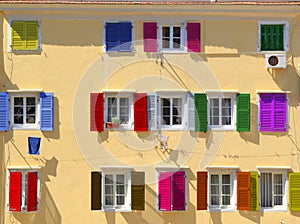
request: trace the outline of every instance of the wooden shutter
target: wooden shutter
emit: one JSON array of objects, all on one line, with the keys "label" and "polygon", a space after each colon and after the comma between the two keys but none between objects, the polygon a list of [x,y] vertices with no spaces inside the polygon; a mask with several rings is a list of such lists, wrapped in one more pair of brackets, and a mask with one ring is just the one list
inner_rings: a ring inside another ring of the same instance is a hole
[{"label": "wooden shutter", "polygon": [[237,172],[237,209],[240,210],[250,210],[250,172]]},{"label": "wooden shutter", "polygon": [[143,172],[132,172],[131,175],[131,209],[134,210],[145,210],[145,173]]},{"label": "wooden shutter", "polygon": [[120,43],[120,51],[131,51],[132,47],[132,26],[131,22],[120,22],[119,25]]},{"label": "wooden shutter", "polygon": [[11,46],[12,50],[25,50],[25,22],[23,21],[12,21],[11,28]]},{"label": "wooden shutter", "polygon": [[188,52],[200,52],[200,23],[187,23],[187,46]]},{"label": "wooden shutter", "polygon": [[207,210],[207,180],[208,176],[207,172],[197,172],[197,210]]},{"label": "wooden shutter", "polygon": [[172,185],[171,194],[171,210],[185,210],[186,201],[185,200],[186,196],[185,181],[186,183],[185,176],[185,172],[183,171],[180,171],[172,173],[171,180]]},{"label": "wooden shutter", "polygon": [[171,209],[171,173],[169,172],[161,172],[159,173],[158,192],[159,190],[158,194],[159,210],[164,211],[170,211]]},{"label": "wooden shutter", "polygon": [[268,132],[273,131],[273,94],[265,93],[267,94],[260,94],[260,131],[264,132]]},{"label": "wooden shutter", "polygon": [[206,94],[200,93],[196,93],[194,94],[195,112],[195,131],[199,131],[206,132],[207,130],[207,99]]},{"label": "wooden shutter", "polygon": [[237,131],[242,132],[249,132],[250,130],[250,94],[238,94],[236,98],[237,102]]},{"label": "wooden shutter", "polygon": [[102,97],[104,97],[103,93],[91,93],[90,96],[90,130],[93,131],[103,131],[104,129],[104,101],[103,103],[104,98]]},{"label": "wooden shutter", "polygon": [[148,130],[156,130],[158,129],[157,120],[157,102],[158,98],[156,94],[147,94],[147,106],[148,124]]},{"label": "wooden shutter", "polygon": [[37,194],[38,196],[37,188],[38,190],[38,173],[36,172],[28,172],[28,176],[27,191],[27,210],[28,212],[33,211],[37,211],[37,207],[38,199]]},{"label": "wooden shutter", "polygon": [[101,172],[91,172],[91,210],[101,210],[102,208],[102,194],[101,196],[102,188],[101,183],[102,179],[102,175]]},{"label": "wooden shutter", "polygon": [[8,93],[6,92],[0,92],[0,131],[8,131]]},{"label": "wooden shutter", "polygon": [[289,173],[289,207],[290,211],[294,212],[295,211],[300,211],[300,173],[298,172],[296,173]]},{"label": "wooden shutter", "polygon": [[277,132],[285,132],[286,130],[286,128],[287,106],[286,94],[275,94],[273,95],[274,99],[274,112],[273,110],[274,116],[273,114],[274,118],[273,126],[274,125],[273,130]]},{"label": "wooden shutter", "polygon": [[144,45],[144,52],[157,52],[157,23],[155,22],[144,22],[143,27]]},{"label": "wooden shutter", "polygon": [[120,34],[119,23],[106,23],[105,35],[106,45],[106,50],[107,52],[111,51],[113,52],[120,51]]},{"label": "wooden shutter", "polygon": [[52,93],[47,93],[41,92],[43,93],[40,93],[40,108],[41,113],[40,118],[40,129],[43,131],[53,131],[54,127],[54,94]]},{"label": "wooden shutter", "polygon": [[259,201],[258,190],[259,192],[258,183],[258,172],[250,172],[250,210],[254,211],[258,211],[259,209]]},{"label": "wooden shutter", "polygon": [[22,173],[20,172],[10,172],[9,187],[9,211],[16,212],[20,212],[21,210],[21,193],[22,187],[21,189],[22,179]]},{"label": "wooden shutter", "polygon": [[143,93],[138,93],[140,94],[135,94],[134,99],[134,131],[148,131],[147,106],[147,94]]},{"label": "wooden shutter", "polygon": [[261,35],[261,50],[264,51],[273,51],[284,50],[284,25],[280,24],[276,25],[268,24],[270,25],[261,25],[260,29]]},{"label": "wooden shutter", "polygon": [[26,21],[25,24],[26,37],[25,48],[27,50],[38,50],[38,22],[36,21]]}]

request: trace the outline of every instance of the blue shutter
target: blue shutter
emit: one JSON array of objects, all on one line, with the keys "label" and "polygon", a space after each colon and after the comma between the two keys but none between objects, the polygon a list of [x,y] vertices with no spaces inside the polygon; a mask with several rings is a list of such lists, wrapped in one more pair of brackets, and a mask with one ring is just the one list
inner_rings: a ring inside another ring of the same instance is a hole
[{"label": "blue shutter", "polygon": [[106,44],[106,51],[117,52],[115,51],[120,51],[120,23],[106,23],[106,38],[105,36]]},{"label": "blue shutter", "polygon": [[6,92],[0,92],[0,131],[8,131],[8,93]]},{"label": "blue shutter", "polygon": [[129,22],[123,22],[119,23],[120,43],[120,51],[131,51],[132,41],[132,24]]},{"label": "blue shutter", "polygon": [[40,113],[41,111],[40,118],[40,129],[43,131],[53,131],[54,127],[54,106],[53,93],[46,93],[42,92],[41,94],[40,92],[40,106],[41,108]]}]

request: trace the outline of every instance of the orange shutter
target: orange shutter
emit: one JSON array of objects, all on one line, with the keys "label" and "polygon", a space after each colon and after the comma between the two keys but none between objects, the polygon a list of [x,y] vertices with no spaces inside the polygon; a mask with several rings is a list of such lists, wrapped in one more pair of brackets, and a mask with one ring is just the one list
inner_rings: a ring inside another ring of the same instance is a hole
[{"label": "orange shutter", "polygon": [[207,172],[197,172],[197,210],[207,210]]},{"label": "orange shutter", "polygon": [[250,210],[250,172],[237,172],[237,209],[240,210]]}]

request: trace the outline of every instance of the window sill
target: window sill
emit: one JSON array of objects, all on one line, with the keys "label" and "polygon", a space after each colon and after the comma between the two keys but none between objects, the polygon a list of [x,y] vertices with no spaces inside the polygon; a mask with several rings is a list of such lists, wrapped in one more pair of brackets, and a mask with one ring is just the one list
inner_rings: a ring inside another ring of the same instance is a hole
[{"label": "window sill", "polygon": [[131,212],[132,210],[128,208],[103,208],[103,210],[101,211],[106,212]]},{"label": "window sill", "polygon": [[258,211],[263,212],[287,212],[288,211],[287,208],[262,208]]},{"label": "window sill", "polygon": [[237,130],[233,127],[220,127],[222,128],[218,127],[208,127],[208,130],[213,131],[235,131]]},{"label": "window sill", "polygon": [[272,50],[269,50],[265,51],[259,51],[256,53],[265,54],[285,54],[289,51],[287,50],[278,50],[270,51]]},{"label": "window sill", "polygon": [[159,53],[174,54],[172,53],[177,54],[187,54],[192,52],[188,52],[185,50],[159,50],[158,53]]},{"label": "window sill", "polygon": [[238,211],[234,208],[210,208],[209,207],[208,212],[235,212]]},{"label": "window sill", "polygon": [[42,50],[40,47],[39,49],[33,50],[11,50],[13,49],[8,50],[8,53],[24,54],[39,54],[43,51]]}]

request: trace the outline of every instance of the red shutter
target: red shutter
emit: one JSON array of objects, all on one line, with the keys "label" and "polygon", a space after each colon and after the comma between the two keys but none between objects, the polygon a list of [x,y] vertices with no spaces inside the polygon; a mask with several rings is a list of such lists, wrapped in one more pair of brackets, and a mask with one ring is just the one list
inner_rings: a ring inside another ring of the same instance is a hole
[{"label": "red shutter", "polygon": [[250,210],[250,172],[237,172],[237,209],[240,210]]},{"label": "red shutter", "polygon": [[207,210],[207,172],[197,172],[197,210]]},{"label": "red shutter", "polygon": [[138,93],[140,94],[135,94],[134,99],[134,131],[148,131],[148,127],[147,110],[147,94],[143,93]]},{"label": "red shutter", "polygon": [[18,212],[20,212],[21,208],[21,189],[22,177],[22,173],[20,172],[10,172],[9,189],[9,211]]},{"label": "red shutter", "polygon": [[28,176],[27,191],[27,210],[28,212],[33,211],[37,211],[37,193],[38,173],[36,172],[28,172]]},{"label": "red shutter", "polygon": [[188,52],[200,52],[200,23],[187,23],[187,44]]},{"label": "red shutter", "polygon": [[91,93],[90,96],[90,130],[93,131],[104,131],[104,108],[103,97],[103,93]]}]

